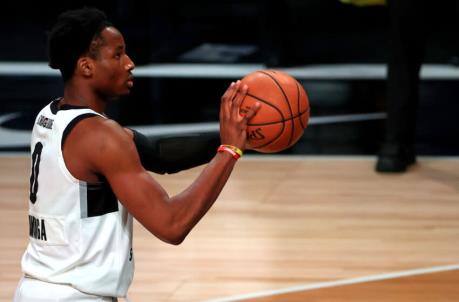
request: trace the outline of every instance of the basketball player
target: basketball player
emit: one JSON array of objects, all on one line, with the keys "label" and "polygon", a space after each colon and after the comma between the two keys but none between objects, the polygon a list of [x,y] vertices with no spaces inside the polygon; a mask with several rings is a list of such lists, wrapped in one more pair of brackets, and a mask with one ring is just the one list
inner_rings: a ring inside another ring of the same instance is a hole
[{"label": "basketball player", "polygon": [[49,35],[49,66],[60,70],[64,83],[64,96],[53,101],[39,112],[34,125],[31,142],[32,162],[29,209],[30,240],[22,259],[23,277],[17,287],[14,301],[116,301],[116,297],[125,297],[133,277],[134,257],[132,246],[132,217],[136,218],[144,227],[161,240],[173,244],[180,244],[215,201],[229,177],[235,164],[246,144],[246,122],[258,111],[259,105],[253,106],[245,116],[239,115],[239,106],[249,87],[233,82],[221,98],[220,119],[220,137],[222,145],[216,150],[213,158],[193,183],[180,194],[170,197],[146,170],[142,163],[151,163],[154,169],[158,151],[147,137],[123,127],[103,115],[107,103],[129,93],[134,84],[131,72],[135,66],[127,54],[122,34],[108,22],[103,12],[89,7],[62,13]]}]

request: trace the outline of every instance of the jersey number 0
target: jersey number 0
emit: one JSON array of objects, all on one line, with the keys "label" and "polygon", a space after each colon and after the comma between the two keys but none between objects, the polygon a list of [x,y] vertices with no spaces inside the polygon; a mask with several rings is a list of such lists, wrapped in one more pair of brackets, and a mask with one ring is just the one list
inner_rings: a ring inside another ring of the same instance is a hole
[{"label": "jersey number 0", "polygon": [[35,144],[34,150],[32,154],[32,166],[30,180],[30,193],[29,198],[33,205],[36,201],[37,197],[38,185],[38,180],[39,168],[42,150],[43,149],[43,145],[40,141]]}]

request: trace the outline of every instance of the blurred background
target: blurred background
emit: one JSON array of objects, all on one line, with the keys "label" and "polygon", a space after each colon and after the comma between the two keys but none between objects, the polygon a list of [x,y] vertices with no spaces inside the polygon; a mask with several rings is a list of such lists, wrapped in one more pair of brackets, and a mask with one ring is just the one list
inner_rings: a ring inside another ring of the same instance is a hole
[{"label": "blurred background", "polygon": [[[129,1],[112,1],[62,1],[58,3],[47,1],[12,1],[2,4],[0,20],[0,151],[27,151],[29,146],[17,138],[31,130],[35,114],[54,98],[61,96],[63,86],[58,73],[51,72],[46,66],[46,32],[54,23],[58,14],[66,9],[93,6],[104,10],[115,25],[124,34],[128,53],[137,65],[134,75],[138,75],[132,95],[111,105],[107,113],[124,126],[156,126],[217,122],[220,97],[230,82],[251,71],[267,68],[282,69],[293,74],[304,86],[309,95],[311,110],[312,122],[300,142],[282,153],[289,154],[375,155],[383,138],[386,101],[386,81],[385,70],[390,42],[388,38],[388,11],[384,1],[297,0],[285,1],[237,0]],[[419,155],[459,155],[459,87],[457,6],[453,0],[432,1],[426,20],[424,64],[433,68],[422,71],[416,148]],[[158,72],[159,67],[170,67],[168,75]],[[218,75],[207,71],[218,69]]]}]

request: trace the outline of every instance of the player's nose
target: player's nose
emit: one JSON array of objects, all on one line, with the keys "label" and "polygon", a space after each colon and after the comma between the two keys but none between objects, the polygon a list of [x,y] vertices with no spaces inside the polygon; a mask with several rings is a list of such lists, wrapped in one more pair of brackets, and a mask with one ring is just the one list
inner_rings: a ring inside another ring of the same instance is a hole
[{"label": "player's nose", "polygon": [[126,55],[127,59],[127,62],[125,66],[126,70],[130,71],[134,69],[135,68],[135,64],[134,63],[128,55]]}]

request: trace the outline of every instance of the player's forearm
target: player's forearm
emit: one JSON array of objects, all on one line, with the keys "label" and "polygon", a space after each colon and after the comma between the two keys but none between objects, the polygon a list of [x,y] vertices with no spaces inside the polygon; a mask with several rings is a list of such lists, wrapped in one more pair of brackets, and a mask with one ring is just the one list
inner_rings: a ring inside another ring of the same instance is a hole
[{"label": "player's forearm", "polygon": [[174,213],[172,225],[174,232],[179,239],[177,243],[180,243],[205,214],[217,199],[228,179],[234,167],[236,160],[230,154],[226,153],[218,153],[210,163],[206,167],[192,185],[181,193],[171,198],[172,206],[174,209]]}]

